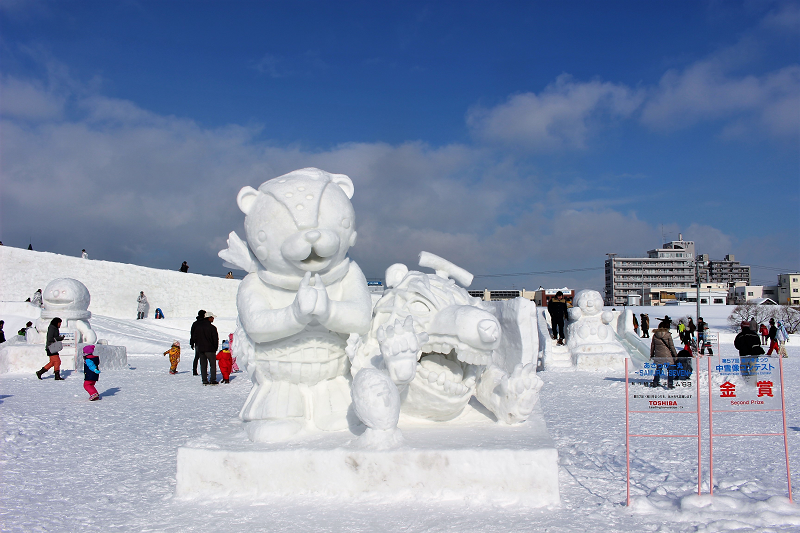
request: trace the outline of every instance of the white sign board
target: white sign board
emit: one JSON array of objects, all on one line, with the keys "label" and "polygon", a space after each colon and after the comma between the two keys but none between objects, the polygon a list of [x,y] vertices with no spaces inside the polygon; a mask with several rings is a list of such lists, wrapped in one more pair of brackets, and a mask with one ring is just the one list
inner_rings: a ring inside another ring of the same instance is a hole
[{"label": "white sign board", "polygon": [[754,357],[720,357],[716,365],[712,366],[712,388],[711,393],[714,410],[781,410],[780,373],[778,362],[767,356],[756,356]]}]

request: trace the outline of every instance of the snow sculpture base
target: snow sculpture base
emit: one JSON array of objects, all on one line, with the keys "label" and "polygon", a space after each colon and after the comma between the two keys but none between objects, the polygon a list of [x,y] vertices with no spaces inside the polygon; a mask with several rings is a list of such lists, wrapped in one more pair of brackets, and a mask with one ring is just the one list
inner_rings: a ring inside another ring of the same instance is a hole
[{"label": "snow sculpture base", "polygon": [[[100,367],[101,371],[108,370],[128,369],[127,356],[127,347],[104,344],[95,344],[94,354],[98,356],[100,361]],[[76,370],[83,370],[83,354],[82,349],[87,344],[79,344],[78,349],[78,357]]]},{"label": "snow sculpture base", "polygon": [[212,496],[290,496],[308,493],[341,497],[364,495],[414,499],[463,498],[471,501],[516,502],[535,507],[555,506],[560,503],[558,484],[558,456],[554,443],[549,437],[541,411],[537,407],[527,422],[516,426],[502,426],[489,419],[482,408],[473,401],[463,415],[447,424],[422,423],[401,417],[399,426],[405,439],[405,446],[387,451],[364,450],[355,444],[357,436],[349,431],[308,434],[301,439],[279,444],[251,443],[242,431],[208,435],[177,449],[177,496],[186,498]]},{"label": "snow sculpture base", "polygon": [[[13,345],[7,345],[0,349],[0,374],[15,373],[28,373],[32,374],[40,369],[48,363],[49,359],[45,353],[45,348],[44,344],[27,344],[22,343]],[[62,368],[69,369],[74,369],[74,356],[61,356]]]},{"label": "snow sculpture base", "polygon": [[[28,344],[24,343],[14,344],[7,343],[0,351],[0,374],[35,373],[50,361],[45,352],[45,344]],[[100,356],[100,370],[113,370],[127,368],[127,361],[126,348],[122,346],[114,346],[97,344],[94,352]],[[60,354],[61,368],[65,370],[75,370],[83,372],[83,355],[66,355]],[[78,349],[82,351],[84,344],[79,344]]]}]

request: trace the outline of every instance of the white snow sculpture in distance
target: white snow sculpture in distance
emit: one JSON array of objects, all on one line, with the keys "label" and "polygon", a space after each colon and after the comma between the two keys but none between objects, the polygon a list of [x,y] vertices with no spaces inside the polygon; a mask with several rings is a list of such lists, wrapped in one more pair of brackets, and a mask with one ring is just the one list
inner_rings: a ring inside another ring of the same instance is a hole
[{"label": "white snow sculpture in distance", "polygon": [[616,318],[612,312],[603,310],[604,303],[599,291],[586,289],[577,292],[573,302],[573,307],[568,310],[569,321],[566,327],[567,346],[577,367],[592,368],[606,368],[610,366],[617,367],[620,361],[627,357],[627,351],[619,341],[611,324]]},{"label": "white snow sculpture in distance", "polygon": [[397,427],[400,411],[400,395],[395,384],[389,376],[383,372],[373,368],[363,368],[354,376],[352,387],[352,396],[355,413],[367,427],[365,431],[356,442],[356,446],[373,449],[393,449],[403,444],[404,440],[400,431]]},{"label": "white snow sculpture in distance", "polygon": [[456,281],[467,286],[472,282],[472,275],[448,261],[427,252],[421,252],[420,265],[435,269],[435,275],[410,270],[403,264],[391,265],[386,273],[387,290],[376,304],[368,335],[352,335],[347,345],[355,373],[366,367],[383,370],[400,389],[401,410],[405,415],[437,421],[451,420],[462,413],[473,395],[502,422],[510,424],[526,420],[537,402],[542,381],[535,373],[534,364],[518,365],[510,375],[496,363],[495,352],[501,345],[502,326],[491,305],[469,295]]},{"label": "white snow sculpture in distance", "polygon": [[96,343],[97,336],[90,326],[89,319],[92,313],[88,311],[91,298],[87,287],[80,281],[69,278],[59,278],[48,283],[42,294],[43,306],[41,317],[37,322],[36,328],[41,334],[46,334],[47,328],[52,318],[59,317],[63,322],[62,327],[75,329],[78,333],[77,343]]},{"label": "white snow sculpture in distance", "polygon": [[249,272],[240,285],[237,296],[238,324],[234,340],[235,355],[244,363],[254,385],[240,413],[250,438],[255,441],[278,441],[287,439],[308,425],[324,430],[346,429],[349,425],[347,415],[351,405],[349,362],[345,352],[346,340],[351,333],[366,333],[369,328],[371,302],[365,277],[357,264],[348,259],[347,252],[356,242],[355,216],[351,201],[355,189],[349,177],[307,167],[264,182],[257,190],[247,186],[238,193],[237,202],[245,217],[246,243],[234,232],[229,233],[228,248],[218,253],[227,268],[240,268]]}]

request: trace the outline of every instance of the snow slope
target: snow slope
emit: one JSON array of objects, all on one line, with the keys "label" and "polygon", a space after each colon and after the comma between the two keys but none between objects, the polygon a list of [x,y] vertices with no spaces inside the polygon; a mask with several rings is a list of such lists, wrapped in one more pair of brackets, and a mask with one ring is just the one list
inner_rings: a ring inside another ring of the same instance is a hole
[{"label": "snow slope", "polygon": [[[141,321],[94,316],[93,323],[104,337],[129,347],[129,369],[102,373],[98,386],[104,401],[88,403],[80,374],[70,373],[64,383],[25,375],[0,375],[0,530],[12,532],[203,531],[207,532],[376,531],[472,532],[529,531],[569,532],[800,531],[800,509],[787,501],[783,449],[779,438],[719,439],[715,448],[715,497],[696,496],[696,442],[688,439],[634,439],[632,457],[634,506],[625,507],[625,405],[623,376],[583,372],[543,372],[542,407],[550,433],[559,448],[561,507],[536,511],[509,500],[505,505],[490,505],[480,499],[433,501],[394,497],[353,499],[304,495],[263,499],[179,499],[175,497],[176,449],[187,441],[224,428],[236,431],[238,411],[251,387],[245,373],[235,374],[230,384],[204,388],[190,370],[192,356],[185,351],[177,375],[168,375],[168,359],[160,355],[175,337],[185,341],[191,320]],[[800,469],[800,338],[793,336],[786,365],[789,441],[793,470]],[[775,429],[779,419],[763,417],[739,417],[738,429],[756,432]],[[660,416],[662,423],[683,424],[691,432],[694,416]],[[722,354],[734,355],[731,332],[722,335]],[[707,437],[703,438],[704,480],[708,479]],[[716,326],[724,310],[706,316]],[[650,431],[658,428],[653,420],[643,422]],[[218,324],[222,334],[233,324]],[[664,309],[648,309],[652,318]]]},{"label": "snow slope", "polygon": [[153,317],[156,308],[161,308],[167,318],[193,318],[199,309],[212,310],[218,317],[236,317],[236,295],[240,281],[175,271],[170,271],[114,262],[89,260],[45,252],[38,252],[0,245],[0,300],[21,302],[30,297],[36,289],[44,289],[48,282],[58,278],[67,277],[79,280],[88,288],[91,295],[90,311],[94,314],[118,318],[136,318],[137,300],[140,291],[144,291],[150,307],[146,316]]}]

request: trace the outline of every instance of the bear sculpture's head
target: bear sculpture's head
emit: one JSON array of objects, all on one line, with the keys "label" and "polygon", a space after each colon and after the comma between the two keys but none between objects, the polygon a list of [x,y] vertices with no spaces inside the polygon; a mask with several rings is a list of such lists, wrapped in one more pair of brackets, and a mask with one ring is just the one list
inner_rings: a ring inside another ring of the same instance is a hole
[{"label": "bear sculpture's head", "polygon": [[598,291],[589,289],[585,289],[577,292],[574,301],[574,305],[580,308],[584,316],[593,316],[602,313],[604,304],[602,297]]},{"label": "bear sculpture's head", "polygon": [[267,271],[288,276],[302,276],[307,272],[324,274],[344,261],[349,248],[355,244],[356,238],[354,210],[350,201],[354,191],[353,183],[347,175],[329,173],[315,168],[304,168],[264,182],[257,190],[247,186],[237,194],[237,204],[245,214],[245,229],[247,243],[259,262]]}]

